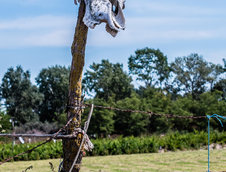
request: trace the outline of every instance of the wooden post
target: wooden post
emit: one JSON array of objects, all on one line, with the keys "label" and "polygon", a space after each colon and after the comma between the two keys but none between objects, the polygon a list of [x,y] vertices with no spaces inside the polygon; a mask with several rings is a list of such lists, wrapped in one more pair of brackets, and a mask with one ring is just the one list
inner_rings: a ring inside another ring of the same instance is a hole
[{"label": "wooden post", "polygon": [[[81,111],[79,112],[73,107],[80,107],[81,100],[82,86],[82,74],[84,65],[85,51],[87,36],[88,31],[88,27],[83,23],[83,19],[85,12],[85,4],[83,0],[82,0],[80,4],[74,38],[71,49],[72,57],[72,61],[70,74],[69,95],[68,105],[69,109],[68,108],[67,116],[68,120],[72,118],[73,117],[72,121],[67,129],[67,134],[72,134],[75,128],[81,127]],[[73,139],[63,139],[63,167],[62,171],[64,172],[68,172],[70,169],[76,156],[79,147],[78,142],[77,140]],[[76,165],[73,168],[72,172],[78,172],[80,169],[80,167]],[[80,156],[77,163],[80,164],[82,157],[82,151]]]}]

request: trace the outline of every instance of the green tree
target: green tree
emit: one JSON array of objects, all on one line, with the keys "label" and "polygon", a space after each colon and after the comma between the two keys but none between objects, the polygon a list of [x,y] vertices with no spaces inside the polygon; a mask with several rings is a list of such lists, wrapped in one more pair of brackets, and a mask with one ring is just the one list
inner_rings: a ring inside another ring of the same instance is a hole
[{"label": "green tree", "polygon": [[226,112],[226,101],[222,99],[222,92],[220,91],[215,91],[211,92],[207,92],[203,93],[200,97],[199,103],[199,107],[200,111],[199,110],[199,115],[207,115],[218,114],[224,116],[225,116]]},{"label": "green tree", "polygon": [[210,69],[211,67],[211,72],[207,78],[207,81],[210,85],[210,90],[213,90],[214,85],[219,81],[220,80],[218,80],[222,73],[224,73],[224,70],[222,65],[218,64],[217,65],[215,64],[209,63]]},{"label": "green tree", "polygon": [[17,66],[16,69],[12,68],[12,67],[8,69],[8,70],[5,74],[2,80],[1,89],[1,96],[3,99],[5,103],[7,114],[8,114],[12,117],[19,122],[23,124],[29,121],[34,120],[38,120],[38,107],[41,103],[43,98],[42,94],[40,94],[36,86],[32,85],[31,81],[30,80],[30,74],[28,70],[24,72],[21,66]]},{"label": "green tree", "polygon": [[91,70],[87,70],[84,75],[84,78],[83,83],[87,92],[89,91],[90,92],[94,91],[96,94],[95,98],[100,98],[105,100],[107,101],[110,97],[114,97],[116,101],[124,98],[130,96],[132,91],[133,87],[131,84],[132,79],[128,75],[127,73],[123,71],[123,65],[118,63],[114,64],[111,63],[107,60],[101,60],[103,61],[99,64],[93,63],[90,67]]},{"label": "green tree", "polygon": [[224,72],[226,72],[226,59],[224,58],[223,57],[224,68]]},{"label": "green tree", "polygon": [[[130,135],[139,136],[139,135],[147,133],[148,129],[149,119],[149,115],[139,113],[125,112],[119,112],[121,111],[117,112],[114,118],[115,120],[115,131],[117,134],[121,134],[126,136]],[[146,110],[144,109],[144,105],[142,101],[136,94],[132,94],[132,97],[130,98],[128,97],[124,99],[117,102],[116,106],[122,109],[142,110]]]},{"label": "green tree", "polygon": [[[222,100],[222,92],[220,91],[213,91],[211,92],[207,92],[203,93],[200,95],[198,100],[194,100],[191,95],[186,95],[188,96],[178,98],[176,101],[173,101],[169,112],[172,114],[183,116],[202,116],[215,114],[224,115],[226,112],[225,108],[226,104],[226,100]],[[202,119],[185,119],[173,118],[172,120],[173,126],[174,124],[173,129],[190,131],[197,130],[206,130],[206,124],[207,126],[206,120]],[[220,128],[222,128],[217,121],[212,120],[210,125],[214,128],[222,129]]]},{"label": "green tree", "polygon": [[158,85],[162,86],[162,83],[168,79],[169,77],[170,69],[168,65],[167,57],[158,49],[144,48],[145,49],[140,49],[135,51],[135,55],[131,55],[129,58],[128,65],[130,73],[137,76],[137,80],[143,81],[147,87],[148,85],[149,87]]},{"label": "green tree", "polygon": [[223,99],[226,100],[226,79],[221,79],[216,83],[215,84],[213,88],[213,90],[223,91],[221,92],[223,92],[222,96],[223,94]]},{"label": "green tree", "polygon": [[[159,89],[151,87],[146,87],[148,88],[140,88],[138,93],[139,93],[142,99],[142,103],[145,110],[161,114],[168,114],[172,103],[171,102],[171,95],[169,94],[165,94],[168,92],[164,91],[162,91],[159,87]],[[154,115],[150,117],[148,128],[149,132],[166,132],[171,129],[172,129],[172,125],[171,120],[163,116],[154,116]]]},{"label": "green tree", "polygon": [[[88,133],[93,136],[100,137],[105,137],[113,133],[114,131],[114,121],[113,117],[115,116],[115,112],[111,110],[103,109],[99,109],[95,108],[93,112],[92,117],[89,128]],[[96,105],[107,106],[105,107],[113,106],[111,102],[106,102],[105,100],[96,98],[95,99],[86,101],[86,103],[90,103],[89,104],[93,102]],[[87,119],[87,115],[85,114],[88,114],[89,108],[86,108],[84,115],[85,115],[84,121],[85,120]]]},{"label": "green tree", "polygon": [[194,99],[198,98],[200,94],[204,93],[207,89],[208,84],[213,85],[213,83],[217,80],[219,76],[222,72],[223,67],[219,65],[215,65],[211,63],[206,62],[200,55],[196,54],[192,54],[186,57],[177,57],[173,63],[171,63],[171,68],[175,77],[174,78],[173,84],[183,92],[187,94],[191,94]]},{"label": "green tree", "polygon": [[[184,97],[178,97],[176,101],[172,101],[169,111],[169,114],[172,114],[180,116],[195,116],[197,113],[198,115],[196,116],[200,116],[197,111],[199,105],[197,100],[193,100],[192,96],[190,95],[188,95]],[[176,118],[169,119],[173,125],[171,130],[187,131],[191,132],[196,129],[198,129],[197,123],[192,123],[193,121],[192,119]],[[194,120],[197,121],[197,119]],[[201,119],[202,121],[204,120],[202,119]]]},{"label": "green tree", "polygon": [[10,120],[10,116],[6,114],[4,114],[4,113],[0,111],[0,133],[3,133],[7,131],[8,130],[10,130],[12,126],[11,125],[9,121]]},{"label": "green tree", "polygon": [[52,122],[57,120],[58,116],[63,113],[66,109],[68,97],[69,79],[69,68],[64,67],[56,65],[56,66],[46,68],[41,70],[41,71],[37,77],[36,80],[39,90],[44,96],[44,98],[43,102],[39,108],[40,112],[40,117],[41,121],[46,121]]}]

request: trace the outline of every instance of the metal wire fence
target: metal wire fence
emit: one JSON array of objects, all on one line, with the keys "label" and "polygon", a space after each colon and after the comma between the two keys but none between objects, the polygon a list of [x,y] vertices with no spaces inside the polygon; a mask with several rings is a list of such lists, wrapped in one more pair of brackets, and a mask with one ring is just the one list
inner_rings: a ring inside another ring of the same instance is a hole
[{"label": "metal wire fence", "polygon": [[[10,138],[17,137],[37,137],[48,138],[47,140],[32,148],[26,151],[9,158],[1,162],[0,161],[0,165],[1,165],[11,160],[16,157],[23,155],[27,153],[31,153],[32,151],[45,144],[49,142],[53,139],[76,139],[76,134],[67,135],[63,135],[59,133],[64,130],[72,121],[73,118],[70,118],[64,126],[55,133],[53,134],[38,135],[36,134],[0,134],[0,137],[12,137]],[[139,113],[143,114],[147,114],[151,116],[157,116],[169,118],[173,118],[192,119],[201,119],[208,118],[205,116],[186,116],[170,114],[165,114],[157,113],[149,111],[145,111],[128,109],[123,109],[115,107],[109,107],[98,105],[93,105],[93,108],[104,109],[116,111],[120,112]],[[92,107],[92,104],[84,104],[79,107],[71,107],[69,108],[73,108],[76,110],[76,114],[80,113],[85,107]]]}]

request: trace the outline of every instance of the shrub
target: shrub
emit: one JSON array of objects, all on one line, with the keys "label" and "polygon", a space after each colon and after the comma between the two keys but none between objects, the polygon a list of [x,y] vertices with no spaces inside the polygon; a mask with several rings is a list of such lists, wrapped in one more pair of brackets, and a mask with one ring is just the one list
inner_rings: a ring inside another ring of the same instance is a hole
[{"label": "shrub", "polygon": [[[120,137],[116,139],[100,139],[92,140],[94,147],[93,151],[88,153],[87,155],[92,156],[115,155],[124,154],[147,153],[152,153],[157,152],[160,147],[166,150],[174,151],[180,149],[178,150],[191,149],[198,149],[202,147],[207,145],[208,141],[208,134],[205,132],[199,132],[195,131],[194,133],[187,133],[181,134],[178,132],[173,133],[169,133],[162,137],[154,135],[147,137]],[[25,160],[34,160],[54,158],[58,158],[62,157],[63,152],[62,151],[62,142],[60,141],[55,142],[50,142],[34,150],[33,152],[14,158],[14,161]],[[12,144],[0,144],[0,161],[25,151],[35,146],[39,143],[33,144],[22,144],[14,146],[14,150],[12,153]],[[226,144],[226,132],[220,132],[212,131],[210,137],[211,144],[212,143]]]}]

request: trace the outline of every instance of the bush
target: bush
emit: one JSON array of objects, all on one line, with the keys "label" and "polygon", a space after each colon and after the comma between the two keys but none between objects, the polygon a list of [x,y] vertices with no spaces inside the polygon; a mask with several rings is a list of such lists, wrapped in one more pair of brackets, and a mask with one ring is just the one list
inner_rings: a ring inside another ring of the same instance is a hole
[{"label": "bush", "polygon": [[[207,145],[208,141],[208,134],[205,132],[199,132],[195,131],[194,133],[187,133],[181,134],[178,132],[173,133],[169,133],[162,137],[155,135],[148,137],[120,137],[116,139],[100,139],[92,140],[93,144],[94,144],[94,148],[92,152],[87,153],[87,155],[92,156],[97,156],[126,154],[145,153],[153,153],[158,152],[159,148],[172,151],[181,150],[195,149],[199,149],[202,147]],[[62,144],[61,140],[56,142],[50,142],[34,150],[33,152],[14,158],[14,161],[25,160],[30,160],[49,159],[58,158],[62,157],[63,152],[62,151]],[[34,144],[22,144],[14,146],[14,150],[12,153],[12,144],[0,144],[0,161],[1,161],[14,155],[18,154],[38,145],[38,143]],[[212,131],[210,137],[211,143],[226,144],[226,132],[220,132]]]}]

